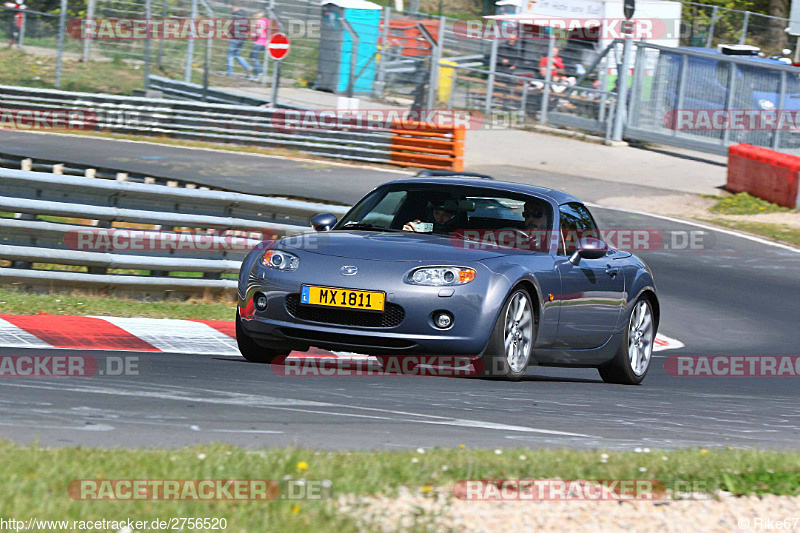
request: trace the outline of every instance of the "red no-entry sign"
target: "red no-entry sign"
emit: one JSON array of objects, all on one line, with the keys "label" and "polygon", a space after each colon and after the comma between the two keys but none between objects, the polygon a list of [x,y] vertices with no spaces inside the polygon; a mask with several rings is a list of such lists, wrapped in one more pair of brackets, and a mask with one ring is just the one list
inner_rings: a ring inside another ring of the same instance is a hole
[{"label": "red no-entry sign", "polygon": [[282,33],[277,33],[270,38],[267,46],[270,57],[276,60],[281,60],[287,55],[290,49],[290,42],[287,36]]}]

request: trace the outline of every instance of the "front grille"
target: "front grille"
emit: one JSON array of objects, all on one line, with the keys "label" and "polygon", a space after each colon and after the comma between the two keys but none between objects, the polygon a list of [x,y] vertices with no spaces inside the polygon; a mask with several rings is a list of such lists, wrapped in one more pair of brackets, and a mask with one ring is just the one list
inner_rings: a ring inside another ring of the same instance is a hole
[{"label": "front grille", "polygon": [[383,313],[331,308],[331,309],[313,306],[300,305],[300,295],[296,293],[286,296],[285,305],[287,312],[294,317],[303,320],[329,324],[375,328],[391,328],[399,325],[404,320],[404,310],[401,306],[387,302]]},{"label": "front grille", "polygon": [[[397,353],[397,350],[409,350],[417,348],[417,344],[408,340],[388,337],[357,335],[325,332],[295,328],[279,328],[276,332],[286,338],[300,340],[318,347],[336,350],[346,347],[375,349],[379,352]],[[374,350],[368,353],[375,354]]]}]

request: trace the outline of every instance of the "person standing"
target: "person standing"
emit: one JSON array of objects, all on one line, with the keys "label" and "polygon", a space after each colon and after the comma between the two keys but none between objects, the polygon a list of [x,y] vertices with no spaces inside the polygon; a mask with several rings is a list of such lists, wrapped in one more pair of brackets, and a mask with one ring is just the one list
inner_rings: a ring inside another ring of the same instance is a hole
[{"label": "person standing", "polygon": [[[552,62],[549,66],[551,71],[551,75],[555,82],[556,75],[562,74],[565,67],[562,59],[559,55],[559,47],[553,47],[553,53]],[[548,67],[548,57],[544,56],[539,63],[539,72],[542,78],[546,78]]]},{"label": "person standing", "polygon": [[[228,45],[227,54],[227,76],[229,77],[233,75],[234,71],[234,61],[235,59],[245,70],[249,78],[251,71],[251,67],[247,61],[241,57],[241,51],[244,44],[244,40],[240,39],[231,38]],[[234,20],[234,26],[236,26],[236,19],[246,19],[247,17],[245,10],[234,4],[232,12],[232,17]],[[234,33],[233,37],[238,37]]]},{"label": "person standing", "polygon": [[268,41],[268,37],[270,22],[265,16],[263,11],[260,11],[255,14],[255,37],[253,43],[253,47],[250,54],[250,59],[254,69],[248,79],[255,81],[260,77],[263,71],[259,58],[262,57]]}]

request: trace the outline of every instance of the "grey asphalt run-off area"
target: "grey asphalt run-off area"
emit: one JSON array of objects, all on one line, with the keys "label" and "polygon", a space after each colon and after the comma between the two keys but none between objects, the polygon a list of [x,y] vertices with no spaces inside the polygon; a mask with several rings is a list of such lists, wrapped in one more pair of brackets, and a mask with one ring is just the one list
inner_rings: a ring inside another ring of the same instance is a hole
[{"label": "grey asphalt run-off area", "polygon": [[[408,376],[338,377],[285,377],[268,365],[254,365],[236,357],[192,354],[190,346],[184,353],[146,353],[0,348],[0,355],[75,353],[94,355],[103,369],[108,357],[138,357],[139,375],[74,378],[5,378],[0,381],[0,437],[22,442],[37,440],[46,445],[138,446],[174,446],[220,441],[252,447],[294,445],[331,449],[397,449],[436,446],[610,448],[745,447],[796,448],[800,428],[797,377],[723,378],[670,376],[664,369],[665,358],[675,355],[800,355],[800,253],[715,230],[705,230],[707,247],[701,250],[653,250],[638,253],[653,270],[662,305],[661,333],[683,342],[684,348],[657,352],[644,384],[637,387],[604,384],[594,369],[531,368],[520,383],[457,378]],[[300,196],[351,203],[376,185],[408,173],[376,172],[369,169],[141,144],[0,132],[1,151],[43,159],[85,163],[160,175],[252,193]],[[499,165],[472,168],[499,178],[563,189],[590,203],[612,196],[657,196],[669,190]],[[702,230],[694,224],[655,216],[595,207],[593,212],[603,228],[650,229],[663,232]]]}]

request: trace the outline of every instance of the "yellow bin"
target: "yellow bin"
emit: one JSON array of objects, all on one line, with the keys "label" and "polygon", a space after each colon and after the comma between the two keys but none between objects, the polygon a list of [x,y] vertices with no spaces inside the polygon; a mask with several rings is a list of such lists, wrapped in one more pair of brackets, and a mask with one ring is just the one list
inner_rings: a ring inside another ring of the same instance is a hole
[{"label": "yellow bin", "polygon": [[438,100],[441,102],[448,102],[453,88],[454,75],[455,70],[452,66],[457,66],[457,63],[450,61],[440,60],[439,76],[438,83]]}]

